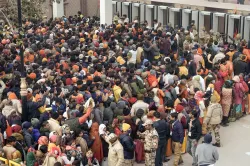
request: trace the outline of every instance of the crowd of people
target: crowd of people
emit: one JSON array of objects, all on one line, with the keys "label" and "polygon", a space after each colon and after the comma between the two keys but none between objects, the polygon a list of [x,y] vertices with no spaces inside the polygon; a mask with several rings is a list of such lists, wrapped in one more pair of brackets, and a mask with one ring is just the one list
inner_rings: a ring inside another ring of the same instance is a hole
[{"label": "crowd of people", "polygon": [[[79,11],[78,15],[37,22],[25,21],[21,29],[12,29],[7,25],[2,27],[0,33],[0,126],[0,146],[1,156],[5,158],[27,166],[58,166],[62,165],[97,166],[107,162],[109,166],[133,166],[134,162],[143,163],[147,166],[161,166],[173,155],[173,166],[183,164],[182,154],[187,152],[193,157],[193,166],[206,166],[216,163],[219,157],[217,148],[221,146],[220,137],[220,126],[226,126],[249,113],[250,107],[248,107],[250,78],[248,74],[250,57],[250,42],[243,41],[238,33],[231,41],[226,41],[219,33],[202,31],[197,33],[194,21],[187,27],[172,27],[169,23],[166,28],[155,20],[152,28],[146,21],[141,25],[137,18],[130,22],[128,18],[115,15],[113,25],[98,25],[94,19],[83,17]],[[20,95],[20,80],[23,76],[27,80],[27,101]],[[24,72],[22,72],[21,53],[24,57]],[[211,134],[214,133],[215,137],[213,142]]]}]

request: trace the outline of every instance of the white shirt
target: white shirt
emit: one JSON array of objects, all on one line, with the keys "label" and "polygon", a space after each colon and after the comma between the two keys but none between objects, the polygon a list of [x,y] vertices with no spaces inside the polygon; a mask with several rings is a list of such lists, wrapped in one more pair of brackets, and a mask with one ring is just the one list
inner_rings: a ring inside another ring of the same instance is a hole
[{"label": "white shirt", "polygon": [[131,59],[129,59],[129,63],[133,63],[136,64],[136,59],[137,51],[131,50],[129,51],[132,55]]}]

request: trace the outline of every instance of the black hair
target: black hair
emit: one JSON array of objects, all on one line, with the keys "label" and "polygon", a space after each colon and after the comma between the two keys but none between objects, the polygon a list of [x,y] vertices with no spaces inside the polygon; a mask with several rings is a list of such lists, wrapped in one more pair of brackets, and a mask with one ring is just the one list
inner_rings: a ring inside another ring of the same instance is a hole
[{"label": "black hair", "polygon": [[63,165],[59,162],[57,162],[53,165],[56,166],[61,166]]},{"label": "black hair", "polygon": [[57,118],[58,120],[59,114],[56,112],[52,112],[51,115],[52,118],[56,120]]},{"label": "black hair", "polygon": [[7,138],[7,143],[9,143],[16,142],[16,138],[13,136],[11,136]]},{"label": "black hair", "polygon": [[176,112],[172,113],[171,112],[171,117],[175,118],[176,120],[178,116],[178,113]]},{"label": "black hair", "polygon": [[46,154],[48,150],[48,146],[46,145],[41,145],[39,149],[42,153]]},{"label": "black hair", "polygon": [[198,112],[195,110],[194,109],[191,113],[196,119],[198,116]]},{"label": "black hair", "polygon": [[155,116],[153,117],[160,118],[161,117],[160,113],[157,111],[156,112],[155,111],[153,115]]}]

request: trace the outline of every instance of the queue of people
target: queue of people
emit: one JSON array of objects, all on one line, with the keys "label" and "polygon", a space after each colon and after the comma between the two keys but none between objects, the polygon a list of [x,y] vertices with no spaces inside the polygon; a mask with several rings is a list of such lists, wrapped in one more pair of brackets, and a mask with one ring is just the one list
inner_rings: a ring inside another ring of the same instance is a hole
[{"label": "queue of people", "polygon": [[[1,29],[0,36],[1,41],[0,48],[0,126],[1,130],[0,139],[1,143],[0,149],[2,157],[29,166],[41,165],[45,166],[76,165],[82,166],[101,165],[108,162],[108,166],[133,166],[135,162],[143,163],[147,166],[162,166],[173,155],[173,166],[183,165],[182,154],[187,152],[193,159],[193,166],[205,166],[216,163],[219,158],[217,148],[223,145],[220,139],[220,126],[226,126],[246,115],[250,112],[249,101],[249,78],[250,43],[240,39],[239,34],[229,42],[225,41],[222,37],[212,31],[208,32],[204,31],[197,33],[196,28],[193,22],[187,29],[180,27],[172,27],[169,23],[165,30],[155,19],[155,26],[151,30],[146,21],[141,25],[136,18],[131,24],[128,20],[124,21],[126,16],[121,18],[115,16],[113,25],[99,25],[93,20],[79,15],[36,22],[25,21],[22,29],[12,29],[6,25]],[[20,92],[20,78],[25,76],[27,84],[27,102],[22,103]],[[24,49],[24,73],[22,73],[21,55]],[[211,134],[214,133],[215,137],[213,142]],[[28,117],[21,117],[25,112]],[[200,144],[204,137],[204,142]]]}]

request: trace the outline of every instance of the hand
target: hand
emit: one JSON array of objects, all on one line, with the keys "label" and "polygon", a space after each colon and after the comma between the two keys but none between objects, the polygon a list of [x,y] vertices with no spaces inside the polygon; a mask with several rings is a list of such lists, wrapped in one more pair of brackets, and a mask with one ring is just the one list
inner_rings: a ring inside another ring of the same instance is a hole
[{"label": "hand", "polygon": [[7,126],[9,126],[9,123],[7,119],[6,122]]},{"label": "hand", "polygon": [[74,150],[73,153],[71,154],[74,158],[76,156],[76,152]]},{"label": "hand", "polygon": [[198,141],[197,140],[193,140],[193,143],[196,147],[198,145]]}]

